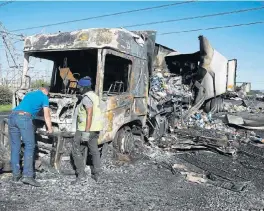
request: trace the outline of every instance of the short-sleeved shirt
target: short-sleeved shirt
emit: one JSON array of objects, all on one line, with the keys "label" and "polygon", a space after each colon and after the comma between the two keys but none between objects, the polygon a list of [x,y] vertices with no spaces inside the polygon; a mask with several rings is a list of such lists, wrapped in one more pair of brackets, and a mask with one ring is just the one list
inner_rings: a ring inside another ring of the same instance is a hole
[{"label": "short-sleeved shirt", "polygon": [[44,94],[41,90],[37,90],[37,91],[30,92],[25,95],[23,99],[17,107],[12,110],[17,111],[22,111],[27,112],[31,114],[34,119],[36,115],[42,108],[47,107],[49,107],[49,101],[47,95]]},{"label": "short-sleeved shirt", "polygon": [[83,100],[82,98],[82,103],[85,107],[89,108],[93,106],[93,102],[92,101],[88,96],[84,96]]}]

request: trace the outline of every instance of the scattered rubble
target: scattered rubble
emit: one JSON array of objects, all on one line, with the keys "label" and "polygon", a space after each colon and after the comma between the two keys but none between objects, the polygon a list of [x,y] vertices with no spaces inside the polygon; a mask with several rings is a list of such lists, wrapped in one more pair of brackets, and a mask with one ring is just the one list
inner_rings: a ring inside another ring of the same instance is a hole
[{"label": "scattered rubble", "polygon": [[256,99],[260,101],[264,101],[264,95],[262,94],[256,94]]},{"label": "scattered rubble", "polygon": [[231,113],[234,113],[246,111],[250,112],[251,110],[250,108],[242,105],[234,105],[231,103],[224,103],[224,111]]},{"label": "scattered rubble", "polygon": [[204,178],[205,176],[201,174],[199,174],[192,172],[181,172],[181,174],[186,176],[186,180],[192,182],[200,184],[203,183],[207,182],[208,181]]}]

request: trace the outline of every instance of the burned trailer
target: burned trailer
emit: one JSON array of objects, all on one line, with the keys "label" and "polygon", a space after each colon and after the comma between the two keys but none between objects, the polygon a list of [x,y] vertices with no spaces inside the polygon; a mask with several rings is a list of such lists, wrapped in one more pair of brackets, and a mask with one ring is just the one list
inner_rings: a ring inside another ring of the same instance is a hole
[{"label": "burned trailer", "polygon": [[228,92],[234,91],[235,87],[236,79],[237,59],[229,60],[213,48],[206,37],[202,36],[199,36],[200,50],[194,53],[188,54],[171,54],[165,57],[166,63],[170,72],[178,75],[182,77],[182,83],[186,85],[191,87],[191,90],[193,90],[194,98],[192,105],[198,108],[203,105],[206,112],[212,111],[213,112],[219,112],[223,110],[223,100],[222,96]]},{"label": "burned trailer", "polygon": [[[154,64],[161,64],[159,68],[155,68],[153,73],[150,78],[149,103],[148,123],[150,136],[153,140],[157,140],[170,130],[174,130],[175,127],[180,128],[185,127],[184,121],[193,114],[203,107],[206,112],[219,112],[223,110],[223,95],[230,91],[230,92],[234,91],[236,76],[236,60],[229,60],[227,59],[212,47],[208,40],[204,36],[199,36],[200,46],[200,50],[194,53],[188,54],[184,54],[171,50],[161,50],[161,53],[156,53],[156,62]],[[159,58],[159,54],[163,56],[163,58]],[[156,52],[158,48],[156,47]]]},{"label": "burned trailer", "polygon": [[55,132],[49,136],[45,133],[46,129],[42,111],[38,114],[35,120],[36,133],[39,149],[51,155],[51,165],[60,170],[60,160],[69,158],[69,147],[76,129],[77,109],[80,102],[80,97],[78,93],[77,86],[78,79],[88,75],[93,81],[93,88],[100,98],[101,107],[104,117],[104,129],[100,132],[100,136],[98,142],[99,145],[112,141],[115,147],[119,152],[124,153],[129,152],[133,146],[133,141],[135,136],[142,137],[142,131],[146,130],[146,122],[148,110],[147,106],[149,77],[152,67],[156,32],[152,31],[143,31],[131,32],[124,29],[102,29],[88,29],[71,32],[43,35],[44,34],[30,36],[25,39],[24,54],[24,64],[22,84],[21,88],[14,94],[13,101],[13,107],[19,104],[27,92],[31,91],[30,84],[29,69],[31,57],[37,58],[52,63],[52,76],[50,82],[50,92],[49,96],[52,125]]}]

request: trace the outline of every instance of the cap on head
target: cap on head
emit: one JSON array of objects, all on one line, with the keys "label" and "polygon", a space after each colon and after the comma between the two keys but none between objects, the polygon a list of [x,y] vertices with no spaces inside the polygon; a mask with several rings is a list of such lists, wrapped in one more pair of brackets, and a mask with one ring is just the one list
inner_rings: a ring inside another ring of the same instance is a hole
[{"label": "cap on head", "polygon": [[88,76],[85,77],[81,78],[78,82],[78,86],[83,87],[91,87],[92,82],[91,84],[91,78]]}]

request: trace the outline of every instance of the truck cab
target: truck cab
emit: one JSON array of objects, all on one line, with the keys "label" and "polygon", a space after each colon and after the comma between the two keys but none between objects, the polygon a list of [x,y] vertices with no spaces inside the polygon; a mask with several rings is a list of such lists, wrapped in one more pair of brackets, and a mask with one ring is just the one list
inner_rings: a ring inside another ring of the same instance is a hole
[{"label": "truck cab", "polygon": [[[85,76],[91,77],[93,89],[100,99],[102,111],[104,115],[104,129],[100,132],[99,145],[115,140],[115,144],[118,149],[123,152],[127,151],[132,137],[131,133],[134,131],[140,131],[146,126],[149,73],[152,67],[152,62],[155,46],[155,40],[156,32],[152,31],[132,32],[122,29],[107,29],[88,29],[70,32],[45,35],[43,34],[30,36],[25,39],[24,52],[24,61],[22,85],[20,89],[15,93],[13,101],[13,106],[18,105],[26,93],[32,90],[30,86],[29,67],[37,64],[31,64],[32,58],[41,59],[44,66],[50,66],[52,73],[50,80],[50,92],[49,96],[52,124],[55,133],[59,134],[60,139],[51,139],[44,134],[46,128],[42,111],[38,114],[35,120],[36,132],[39,136],[39,145],[54,151],[63,151],[64,141],[73,136],[74,132],[76,131],[77,107],[80,102],[80,96],[76,85],[79,79]],[[55,158],[61,152],[55,152]],[[45,62],[51,64],[53,65],[45,65]],[[58,166],[58,161],[54,161]]]}]

